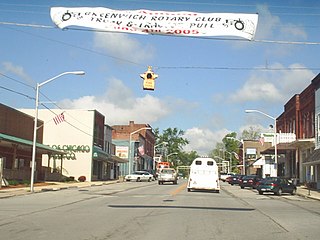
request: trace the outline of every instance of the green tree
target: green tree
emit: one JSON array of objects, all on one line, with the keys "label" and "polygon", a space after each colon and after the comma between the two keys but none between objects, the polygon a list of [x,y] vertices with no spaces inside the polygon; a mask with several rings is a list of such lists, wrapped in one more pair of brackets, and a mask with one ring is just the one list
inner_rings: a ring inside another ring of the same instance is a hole
[{"label": "green tree", "polygon": [[197,156],[197,152],[193,151],[191,153],[187,153],[183,151],[183,147],[187,145],[190,142],[185,138],[183,137],[184,133],[184,131],[177,128],[168,128],[164,130],[163,129],[162,135],[160,132],[158,128],[154,130],[156,141],[155,145],[165,142],[167,143],[166,146],[165,158],[170,154],[174,153],[175,154],[170,156],[170,161],[172,162],[173,166],[184,165],[190,165],[192,161],[195,157],[193,156]]},{"label": "green tree", "polygon": [[164,130],[163,131],[161,135],[159,132],[159,128],[155,129],[156,144],[158,144],[162,142],[167,142],[167,154],[178,152],[182,151],[183,147],[189,143],[189,141],[185,138],[183,138],[184,132],[183,130],[180,130],[176,128],[168,128]]}]

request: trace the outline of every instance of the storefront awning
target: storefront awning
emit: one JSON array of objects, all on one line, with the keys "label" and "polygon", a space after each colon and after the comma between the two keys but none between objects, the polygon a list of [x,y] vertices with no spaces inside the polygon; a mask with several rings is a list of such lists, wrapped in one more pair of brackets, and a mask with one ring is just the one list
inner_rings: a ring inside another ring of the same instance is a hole
[{"label": "storefront awning", "polygon": [[112,155],[95,146],[94,145],[93,152],[93,156],[95,159],[107,161],[112,162],[114,162],[125,163],[129,161],[126,159],[120,158],[114,155]]},{"label": "storefront awning", "polygon": [[310,156],[310,157],[305,160],[305,162],[303,162],[303,165],[315,165],[320,164],[320,149],[315,149]]},{"label": "storefront awning", "polygon": [[117,157],[119,156],[112,155],[112,159],[116,162],[121,163],[128,163],[129,162],[128,159]]},{"label": "storefront awning", "polygon": [[[18,144],[20,149],[23,148],[27,150],[31,151],[33,146],[33,142],[29,140],[24,139],[13,136],[0,133],[0,147],[5,147],[12,148],[12,144]],[[36,144],[36,152],[42,154],[64,154],[64,151],[59,150],[55,149],[43,144],[37,143]]]},{"label": "storefront awning", "polygon": [[315,143],[315,138],[308,138],[306,139],[297,139],[297,140],[290,143],[288,144],[290,145],[297,148],[307,148],[314,147]]},{"label": "storefront awning", "polygon": [[253,164],[253,166],[260,166],[264,165],[264,160],[262,158],[258,158]]}]

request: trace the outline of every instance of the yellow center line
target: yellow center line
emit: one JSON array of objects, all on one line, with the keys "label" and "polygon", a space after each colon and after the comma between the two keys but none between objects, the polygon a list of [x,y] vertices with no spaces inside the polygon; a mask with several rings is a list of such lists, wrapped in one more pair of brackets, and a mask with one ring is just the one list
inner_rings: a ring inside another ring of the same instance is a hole
[{"label": "yellow center line", "polygon": [[170,192],[170,195],[174,196],[175,195],[176,195],[187,187],[187,183],[185,183],[183,184],[174,190]]}]

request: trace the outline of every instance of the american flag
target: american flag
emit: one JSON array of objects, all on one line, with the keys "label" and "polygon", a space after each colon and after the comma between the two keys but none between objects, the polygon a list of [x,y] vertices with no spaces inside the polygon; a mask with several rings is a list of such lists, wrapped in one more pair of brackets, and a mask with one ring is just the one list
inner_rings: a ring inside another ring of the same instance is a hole
[{"label": "american flag", "polygon": [[261,137],[259,140],[260,143],[263,147],[264,143],[264,137]]},{"label": "american flag", "polygon": [[138,147],[138,152],[139,150],[140,155],[144,155],[144,146],[142,145]]},{"label": "american flag", "polygon": [[64,114],[63,113],[56,115],[53,119],[54,123],[57,125],[60,123],[64,122],[65,120]]}]

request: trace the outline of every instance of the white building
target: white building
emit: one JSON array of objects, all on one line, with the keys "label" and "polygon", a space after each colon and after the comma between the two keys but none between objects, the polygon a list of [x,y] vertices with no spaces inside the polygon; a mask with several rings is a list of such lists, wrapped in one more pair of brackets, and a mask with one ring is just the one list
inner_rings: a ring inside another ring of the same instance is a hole
[{"label": "white building", "polygon": [[[118,172],[119,164],[127,161],[114,156],[114,148],[112,144],[112,129],[105,124],[105,117],[95,110],[53,109],[39,109],[38,118],[44,121],[43,130],[43,144],[48,145],[55,149],[64,150],[65,154],[62,158],[58,155],[52,156],[43,156],[42,165],[48,167],[46,180],[56,180],[62,175],[65,177],[73,177],[77,180],[81,176],[85,176],[86,181],[102,180],[106,180],[118,178]],[[30,109],[22,109],[20,110],[32,116],[34,115],[34,110]]]}]

